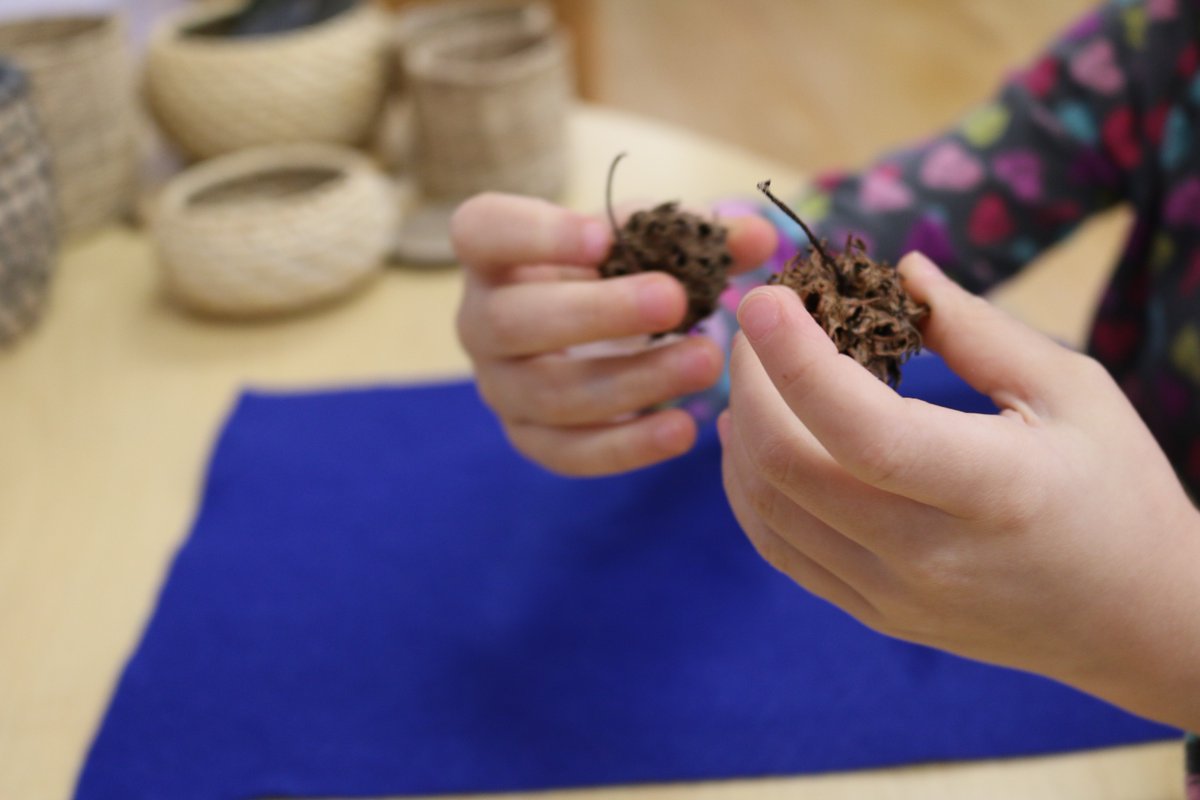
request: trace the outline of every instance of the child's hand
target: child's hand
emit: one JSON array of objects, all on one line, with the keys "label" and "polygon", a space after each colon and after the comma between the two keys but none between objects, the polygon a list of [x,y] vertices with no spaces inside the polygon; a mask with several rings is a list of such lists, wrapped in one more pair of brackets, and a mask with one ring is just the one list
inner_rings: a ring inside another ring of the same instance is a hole
[{"label": "child's hand", "polygon": [[[455,214],[452,227],[455,251],[466,271],[466,285],[458,316],[459,337],[473,362],[481,395],[498,415],[513,445],[528,457],[559,473],[594,476],[634,469],[681,454],[693,446],[696,423],[681,409],[666,409],[640,415],[641,410],[711,386],[720,376],[724,357],[714,342],[699,336],[625,356],[586,359],[565,354],[567,348],[592,342],[667,331],[681,323],[687,307],[684,289],[673,277],[656,272],[599,281],[596,267],[609,250],[613,237],[607,222],[531,198],[486,194],[467,200]],[[731,226],[728,244],[740,268],[748,268],[768,258],[775,245],[775,230],[763,219],[724,220]]]},{"label": "child's hand", "polygon": [[910,292],[933,309],[925,331],[926,344],[1003,411],[997,416],[964,414],[901,397],[835,349],[792,292],[776,287],[754,290],[738,310],[742,329],[732,353],[732,403],[718,423],[724,445],[724,483],[733,508],[751,541],[768,561],[804,586],[881,632],[979,659],[1048,675],[1150,717],[1183,727],[1200,727],[1200,519],[1154,439],[1109,376],[1096,362],[1057,345],[960,289],[921,256],[908,256],[899,267]]}]

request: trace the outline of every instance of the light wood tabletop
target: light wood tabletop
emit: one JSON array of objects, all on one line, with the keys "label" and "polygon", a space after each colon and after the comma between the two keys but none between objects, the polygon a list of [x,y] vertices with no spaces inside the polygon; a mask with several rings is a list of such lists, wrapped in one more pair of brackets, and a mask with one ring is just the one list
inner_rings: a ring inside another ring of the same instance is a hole
[{"label": "light wood tabletop", "polygon": [[[140,232],[114,227],[64,250],[46,316],[36,331],[0,356],[0,799],[49,800],[68,797],[123,664],[139,640],[171,558],[190,528],[213,439],[240,390],[246,387],[301,388],[387,383],[465,375],[468,365],[455,340],[452,320],[461,282],[458,270],[391,267],[364,290],[343,302],[302,316],[257,323],[235,323],[190,317],[163,300],[151,246]],[[849,798],[1020,798],[1164,800],[1182,798],[1182,753],[1176,743],[1041,758],[917,767],[841,775],[550,793],[550,797]],[[801,175],[788,167],[690,133],[613,111],[581,106],[572,120],[572,178],[566,203],[584,210],[600,209],[607,164],[617,151],[628,151],[617,190],[623,199],[703,201],[733,195],[752,196],[756,182],[769,177],[782,192],[799,186]],[[1089,227],[1073,248],[1058,253],[998,296],[1000,302],[1057,335],[1077,342],[1125,221],[1118,216]]]}]

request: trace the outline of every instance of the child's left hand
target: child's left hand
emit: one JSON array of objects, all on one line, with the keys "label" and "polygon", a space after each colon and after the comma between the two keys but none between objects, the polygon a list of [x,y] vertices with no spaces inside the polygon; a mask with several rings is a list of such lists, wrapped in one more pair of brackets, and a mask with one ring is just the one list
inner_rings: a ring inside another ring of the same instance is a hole
[{"label": "child's left hand", "polygon": [[733,347],[731,408],[720,419],[726,491],[738,520],[762,556],[801,585],[883,633],[983,660],[1048,675],[1149,717],[1183,727],[1200,727],[1200,517],[1155,441],[1109,375],[1096,362],[1052,342],[959,288],[923,257],[911,254],[900,265],[909,292],[933,309],[924,330],[926,344],[1003,411],[998,415],[964,414],[900,396],[836,349],[792,292],[777,286],[754,290],[738,312],[743,331]]}]

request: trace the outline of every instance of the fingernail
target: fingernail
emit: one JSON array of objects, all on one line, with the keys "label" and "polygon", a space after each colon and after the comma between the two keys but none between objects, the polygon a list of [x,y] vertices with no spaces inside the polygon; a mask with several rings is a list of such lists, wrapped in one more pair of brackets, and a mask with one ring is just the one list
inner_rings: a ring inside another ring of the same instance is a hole
[{"label": "fingernail", "polygon": [[780,310],[778,301],[770,292],[754,291],[747,296],[739,309],[738,320],[743,330],[750,339],[760,339],[766,336],[777,327],[780,319]]},{"label": "fingernail", "polygon": [[580,232],[580,240],[584,259],[590,262],[598,262],[604,259],[608,252],[610,244],[610,232],[605,224],[597,220],[589,220],[583,223]]},{"label": "fingernail", "polygon": [[731,422],[728,410],[721,412],[716,421],[716,426],[719,440],[722,446],[725,447],[728,439]]}]

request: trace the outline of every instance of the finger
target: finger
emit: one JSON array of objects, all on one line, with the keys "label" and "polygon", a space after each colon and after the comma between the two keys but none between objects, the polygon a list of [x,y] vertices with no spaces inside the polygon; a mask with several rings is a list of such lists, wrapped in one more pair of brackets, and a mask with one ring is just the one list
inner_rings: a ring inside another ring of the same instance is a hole
[{"label": "finger", "polygon": [[[725,215],[715,214],[709,209],[685,205],[681,209],[726,228],[726,244],[734,261],[729,273],[734,274],[747,271],[762,264],[772,256],[778,244],[778,232],[774,225],[760,215],[748,213]],[[615,210],[616,220],[623,225],[629,216],[638,211],[644,211],[653,204],[642,201],[621,203]]]},{"label": "finger", "polygon": [[565,475],[584,477],[620,473],[651,465],[684,454],[694,445],[697,433],[695,421],[683,410],[668,409],[620,423],[576,428],[566,428],[517,423],[506,424],[505,429],[510,441],[517,450],[553,471]]},{"label": "finger", "polygon": [[681,284],[664,273],[652,272],[601,281],[571,281],[510,284],[489,289],[469,284],[459,311],[459,334],[468,351],[478,356],[511,357],[536,355],[598,340],[663,332],[674,328],[682,321],[687,305],[686,293]]},{"label": "finger", "polygon": [[989,396],[998,407],[1029,415],[1047,414],[1076,395],[1065,388],[1062,379],[1070,352],[1049,338],[1014,319],[984,299],[966,291],[948,278],[930,260],[920,253],[911,253],[902,259],[898,268],[906,290],[919,302],[929,305],[931,312],[923,328],[924,345],[942,356],[949,367],[977,390]]},{"label": "finger", "polygon": [[457,208],[451,220],[451,236],[456,256],[464,264],[487,276],[496,276],[508,268],[521,264],[594,265],[603,259],[613,241],[607,223],[597,218],[567,210],[541,199],[495,193],[484,193],[470,198]]},{"label": "finger", "polygon": [[721,222],[729,228],[727,244],[734,261],[730,274],[735,274],[748,271],[766,262],[773,254],[778,244],[778,233],[774,226],[761,216],[753,215],[723,218]]},{"label": "finger", "polygon": [[1028,426],[1007,416],[965,414],[900,396],[847,356],[840,355],[830,339],[810,316],[795,293],[781,286],[754,289],[739,306],[739,323],[771,382],[792,412],[845,470],[864,483],[959,515],[975,513],[980,507],[980,493],[988,487],[1006,485],[1023,477],[1022,468],[1033,442]]},{"label": "finger", "polygon": [[478,370],[477,380],[481,393],[501,417],[514,421],[560,426],[595,424],[648,408],[709,387],[717,381],[723,368],[723,358],[719,347],[709,339],[697,336],[632,355],[589,359],[576,358],[555,354],[529,359],[495,361]]},{"label": "finger", "polygon": [[760,512],[761,501],[754,500],[755,492],[746,490],[746,481],[753,476],[737,463],[734,450],[726,446],[722,455],[722,470],[725,492],[736,519],[749,540],[763,559],[813,594],[835,605],[868,624],[878,614],[870,602],[856,589],[839,575],[850,566],[844,563],[840,569],[828,567],[829,561],[844,562],[853,559],[867,560],[871,555],[860,548],[854,553],[832,553],[852,544],[819,521],[794,506],[783,528],[778,527],[779,522],[763,516]]},{"label": "finger", "polygon": [[[863,482],[842,467],[793,413],[743,336],[736,336],[730,366],[732,391],[729,410],[730,423],[739,433],[729,444],[747,470],[752,470],[763,482],[836,531],[864,547],[882,555],[904,554],[909,548],[907,531],[926,531],[941,513],[909,498],[900,496]],[[784,529],[781,522],[775,530]]]}]

